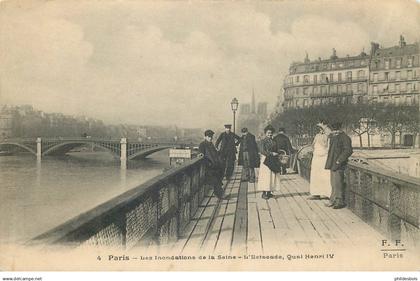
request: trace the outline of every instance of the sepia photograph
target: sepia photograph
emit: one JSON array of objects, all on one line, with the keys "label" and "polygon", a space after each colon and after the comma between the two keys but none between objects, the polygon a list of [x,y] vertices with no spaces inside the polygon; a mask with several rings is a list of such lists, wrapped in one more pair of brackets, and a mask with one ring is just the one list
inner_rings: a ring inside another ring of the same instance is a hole
[{"label": "sepia photograph", "polygon": [[[189,271],[364,272],[419,272],[420,266],[420,0],[175,1],[81,0],[1,0],[0,5],[0,272],[43,271],[128,271]],[[406,273],[391,280],[416,280],[418,275]]]}]

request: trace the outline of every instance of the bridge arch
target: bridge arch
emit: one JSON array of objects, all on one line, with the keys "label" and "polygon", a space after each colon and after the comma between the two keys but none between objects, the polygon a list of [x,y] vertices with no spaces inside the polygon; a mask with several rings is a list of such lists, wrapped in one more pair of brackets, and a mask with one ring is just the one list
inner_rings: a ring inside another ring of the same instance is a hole
[{"label": "bridge arch", "polygon": [[100,143],[85,141],[67,141],[69,142],[65,142],[57,144],[48,148],[44,151],[42,152],[42,156],[53,155],[63,155],[67,153],[73,149],[77,147],[79,147],[83,145],[88,145],[93,143],[94,145],[105,149],[115,156],[115,157],[120,156],[117,152],[117,151],[105,146],[101,145]]},{"label": "bridge arch", "polygon": [[37,154],[35,150],[30,147],[20,143],[12,142],[2,142],[4,143],[0,143],[0,147],[3,146],[7,146],[7,145],[11,146],[15,146],[23,149],[31,153],[32,154],[36,155]]},{"label": "bridge arch", "polygon": [[144,158],[152,154],[163,150],[173,147],[168,145],[169,146],[160,146],[152,147],[142,150],[139,151],[127,157],[128,160],[132,160]]}]

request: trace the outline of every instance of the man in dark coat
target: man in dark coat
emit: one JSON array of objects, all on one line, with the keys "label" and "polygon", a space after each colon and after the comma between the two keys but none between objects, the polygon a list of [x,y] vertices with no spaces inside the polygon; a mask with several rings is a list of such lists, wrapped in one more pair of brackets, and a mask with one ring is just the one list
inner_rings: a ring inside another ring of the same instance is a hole
[{"label": "man in dark coat", "polygon": [[225,132],[221,133],[218,138],[215,144],[219,152],[224,164],[224,174],[226,179],[230,179],[233,173],[234,169],[234,165],[236,158],[236,145],[239,144],[240,137],[235,134],[231,132],[231,124],[227,124],[225,127]]},{"label": "man in dark coat", "polygon": [[212,141],[214,133],[212,130],[206,130],[204,134],[205,140],[199,144],[199,150],[203,157],[206,164],[206,183],[213,186],[215,196],[220,199],[224,199],[224,191],[222,187],[223,183],[222,182],[224,170],[223,169],[223,163]]},{"label": "man in dark coat", "polygon": [[352,155],[353,151],[350,137],[345,134],[341,129],[341,123],[335,123],[331,125],[333,131],[332,131],[330,135],[330,144],[327,158],[325,168],[331,171],[330,181],[331,179],[332,192],[330,198],[330,203],[326,206],[332,207],[335,209],[339,209],[345,207],[344,194],[344,173],[348,160],[348,158]]},{"label": "man in dark coat", "polygon": [[258,146],[256,142],[255,136],[253,134],[249,133],[247,128],[244,128],[241,130],[242,134],[240,141],[238,165],[242,165],[243,167],[246,181],[248,181],[252,183],[255,182],[255,168],[259,167],[259,163]]},{"label": "man in dark coat", "polygon": [[[291,156],[291,154],[295,152],[295,151],[292,146],[289,138],[285,133],[285,128],[279,128],[279,132],[273,139],[276,144],[276,150],[279,154],[281,150],[285,151],[287,155]],[[281,164],[282,168],[281,174],[283,175],[286,174],[288,165],[286,164]]]}]

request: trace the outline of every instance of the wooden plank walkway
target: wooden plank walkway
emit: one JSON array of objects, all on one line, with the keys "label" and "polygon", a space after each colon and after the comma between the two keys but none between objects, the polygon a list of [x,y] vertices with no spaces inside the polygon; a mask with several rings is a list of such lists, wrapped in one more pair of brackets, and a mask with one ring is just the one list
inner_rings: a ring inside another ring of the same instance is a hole
[{"label": "wooden plank walkway", "polygon": [[328,200],[307,200],[309,193],[309,183],[295,173],[282,176],[280,189],[274,193],[275,197],[269,200],[261,199],[261,193],[256,191],[256,184],[241,181],[242,173],[241,167],[236,167],[233,178],[225,184],[225,192],[230,195],[230,199],[221,201],[209,193],[200,206],[194,218],[187,227],[182,238],[172,246],[172,250],[178,254],[212,254],[233,255],[249,253],[259,253],[263,254],[274,253],[287,249],[310,250],[326,246],[335,248],[341,245],[359,245],[364,242],[381,241],[382,236],[348,209],[335,210],[324,205]]}]

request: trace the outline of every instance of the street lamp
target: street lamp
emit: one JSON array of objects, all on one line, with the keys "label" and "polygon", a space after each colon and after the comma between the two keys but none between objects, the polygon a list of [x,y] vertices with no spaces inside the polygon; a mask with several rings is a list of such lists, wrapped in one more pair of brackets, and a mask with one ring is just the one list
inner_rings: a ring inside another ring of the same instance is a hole
[{"label": "street lamp", "polygon": [[237,99],[235,98],[233,98],[231,102],[231,107],[233,114],[233,132],[236,133],[235,130],[235,118],[236,112],[238,108],[239,103]]}]

